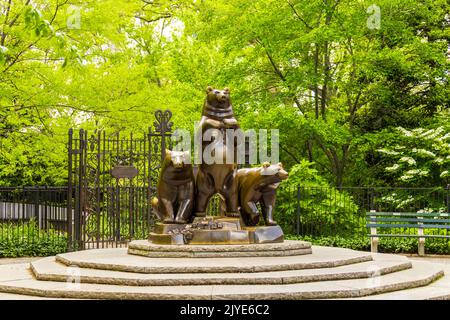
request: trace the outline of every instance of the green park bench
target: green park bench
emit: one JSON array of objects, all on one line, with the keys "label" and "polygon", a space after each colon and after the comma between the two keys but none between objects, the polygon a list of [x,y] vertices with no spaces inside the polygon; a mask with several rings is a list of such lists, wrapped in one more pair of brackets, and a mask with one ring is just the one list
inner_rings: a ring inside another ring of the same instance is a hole
[{"label": "green park bench", "polygon": [[[418,250],[418,254],[421,256],[425,255],[425,238],[450,238],[446,231],[445,235],[441,234],[425,234],[424,229],[449,230],[450,228],[450,213],[433,213],[429,212],[423,213],[418,213],[380,212],[372,211],[366,213],[367,222],[366,227],[370,228],[371,246],[371,252],[378,252],[378,243],[379,237],[414,237],[419,239]],[[377,233],[377,228],[389,229],[402,228],[412,228],[417,229],[417,234],[380,233]]]}]

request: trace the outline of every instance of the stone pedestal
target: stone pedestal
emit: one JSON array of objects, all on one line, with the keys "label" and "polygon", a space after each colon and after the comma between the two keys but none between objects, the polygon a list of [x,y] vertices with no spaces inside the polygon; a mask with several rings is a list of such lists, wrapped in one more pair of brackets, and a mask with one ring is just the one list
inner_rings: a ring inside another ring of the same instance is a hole
[{"label": "stone pedestal", "polygon": [[283,242],[284,238],[284,235],[282,230],[281,227],[277,226],[264,226],[262,227],[253,227],[248,229],[249,233],[251,237],[251,243],[270,243]]},{"label": "stone pedestal", "polygon": [[154,232],[149,233],[149,241],[156,244],[167,244],[165,245],[178,244],[180,245],[185,244],[184,235],[179,231],[185,229],[185,224],[164,224],[159,222],[155,224]]},{"label": "stone pedestal", "polygon": [[149,236],[149,241],[155,244],[177,244],[206,245],[211,244],[218,245],[222,244],[226,245],[233,244],[249,244],[276,243],[283,242],[284,236],[281,228],[278,226],[245,227],[240,218],[228,217],[198,217],[190,224],[167,224],[157,223],[154,230]]}]

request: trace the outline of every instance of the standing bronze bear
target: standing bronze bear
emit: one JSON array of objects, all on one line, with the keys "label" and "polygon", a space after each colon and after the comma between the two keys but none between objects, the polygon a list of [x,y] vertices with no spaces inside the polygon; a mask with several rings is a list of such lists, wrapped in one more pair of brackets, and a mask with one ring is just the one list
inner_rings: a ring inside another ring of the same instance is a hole
[{"label": "standing bronze bear", "polygon": [[157,188],[157,198],[152,198],[152,207],[154,212],[160,220],[166,223],[176,223],[183,224],[189,222],[193,207],[194,197],[194,177],[192,167],[189,156],[189,152],[175,151],[166,150],[166,155],[162,165],[161,171]]},{"label": "standing bronze bear", "polygon": [[[223,90],[214,89],[209,86],[206,91],[207,95],[204,105],[202,115],[197,132],[197,139],[202,141],[201,156],[202,161],[198,168],[197,180],[196,211],[196,216],[205,216],[208,203],[210,199],[215,193],[219,193],[224,199],[226,208],[226,215],[238,216],[238,203],[236,173],[237,173],[236,158],[236,146],[234,149],[233,159],[232,163],[227,163],[226,154],[227,144],[231,143],[236,144],[235,141],[226,141],[226,129],[238,130],[239,126],[237,121],[234,117],[233,110],[230,98],[230,91],[227,87]],[[222,159],[221,163],[205,163],[203,156],[205,150],[212,142],[202,140],[203,134],[209,129],[213,129],[220,132],[224,140],[222,146],[214,150]]]},{"label": "standing bronze bear", "polygon": [[240,210],[242,218],[247,226],[256,226],[259,222],[260,215],[257,204],[260,203],[263,218],[266,225],[277,225],[273,218],[273,213],[276,197],[276,190],[281,182],[288,178],[288,173],[283,168],[281,163],[274,165],[265,162],[261,167],[245,169],[240,169],[237,174]]}]

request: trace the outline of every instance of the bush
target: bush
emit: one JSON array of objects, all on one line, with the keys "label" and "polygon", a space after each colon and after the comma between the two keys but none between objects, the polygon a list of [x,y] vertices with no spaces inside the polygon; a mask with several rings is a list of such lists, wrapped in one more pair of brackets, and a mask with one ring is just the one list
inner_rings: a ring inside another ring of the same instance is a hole
[{"label": "bush", "polygon": [[[286,233],[294,233],[296,224],[297,208],[299,206],[301,213],[301,219],[300,224],[309,230],[311,234],[338,233],[342,234],[365,233],[365,216],[358,214],[358,206],[356,205],[352,196],[346,192],[329,186],[325,178],[319,175],[318,171],[312,167],[314,163],[303,160],[300,164],[294,165],[289,172],[289,178],[281,184],[277,194],[277,203],[275,213],[276,220]],[[300,192],[299,202],[297,192]]]},{"label": "bush", "polygon": [[[301,240],[310,242],[315,245],[324,246],[348,248],[350,249],[362,251],[370,251],[370,241],[369,237],[363,237],[359,236],[347,238],[339,236],[320,236],[314,237],[308,236],[286,235],[286,239],[293,240]],[[386,253],[403,253],[416,254],[418,251],[418,238],[380,238],[378,248],[379,252]],[[431,238],[427,238],[425,244],[425,252],[428,254],[450,254],[450,239]]]},{"label": "bush", "polygon": [[50,256],[60,253],[67,252],[68,246],[68,241],[67,234],[62,232],[51,229],[47,231],[40,230],[36,222],[32,220],[28,222],[12,223],[0,223],[0,257],[13,257],[36,256]]}]

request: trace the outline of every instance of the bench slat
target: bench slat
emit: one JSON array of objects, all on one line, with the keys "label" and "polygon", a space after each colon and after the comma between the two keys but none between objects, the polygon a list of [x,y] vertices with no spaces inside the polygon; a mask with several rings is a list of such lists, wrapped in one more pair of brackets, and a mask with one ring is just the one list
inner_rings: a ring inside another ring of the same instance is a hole
[{"label": "bench slat", "polygon": [[373,223],[369,223],[365,226],[368,228],[415,228],[430,229],[434,228],[439,229],[450,229],[450,225],[429,225],[409,224],[383,224]]},{"label": "bench slat", "polygon": [[389,222],[423,222],[442,223],[450,223],[450,219],[428,219],[408,218],[377,218],[367,217],[366,219],[369,221],[376,222],[380,221]]},{"label": "bench slat", "polygon": [[428,213],[406,212],[366,212],[367,217],[368,216],[415,216],[426,217],[424,216],[441,217],[449,217],[450,213]]},{"label": "bench slat", "polygon": [[450,235],[426,235],[408,234],[381,234],[373,235],[369,234],[368,236],[372,238],[377,237],[406,237],[425,238],[450,238]]},{"label": "bench slat", "polygon": [[[375,243],[375,250],[373,240],[382,237],[415,238],[421,239],[428,238],[437,238],[450,239],[450,235],[443,235],[423,234],[425,229],[437,229],[450,230],[450,219],[444,219],[450,217],[450,213],[438,213],[428,212],[424,213],[410,212],[366,212],[367,228],[371,228],[371,234],[367,235],[372,238],[371,249],[377,251]],[[378,228],[392,229],[399,228],[409,228],[418,230],[418,234],[390,234],[386,233],[377,234],[376,229]],[[419,241],[419,254],[424,254],[423,243]]]}]

